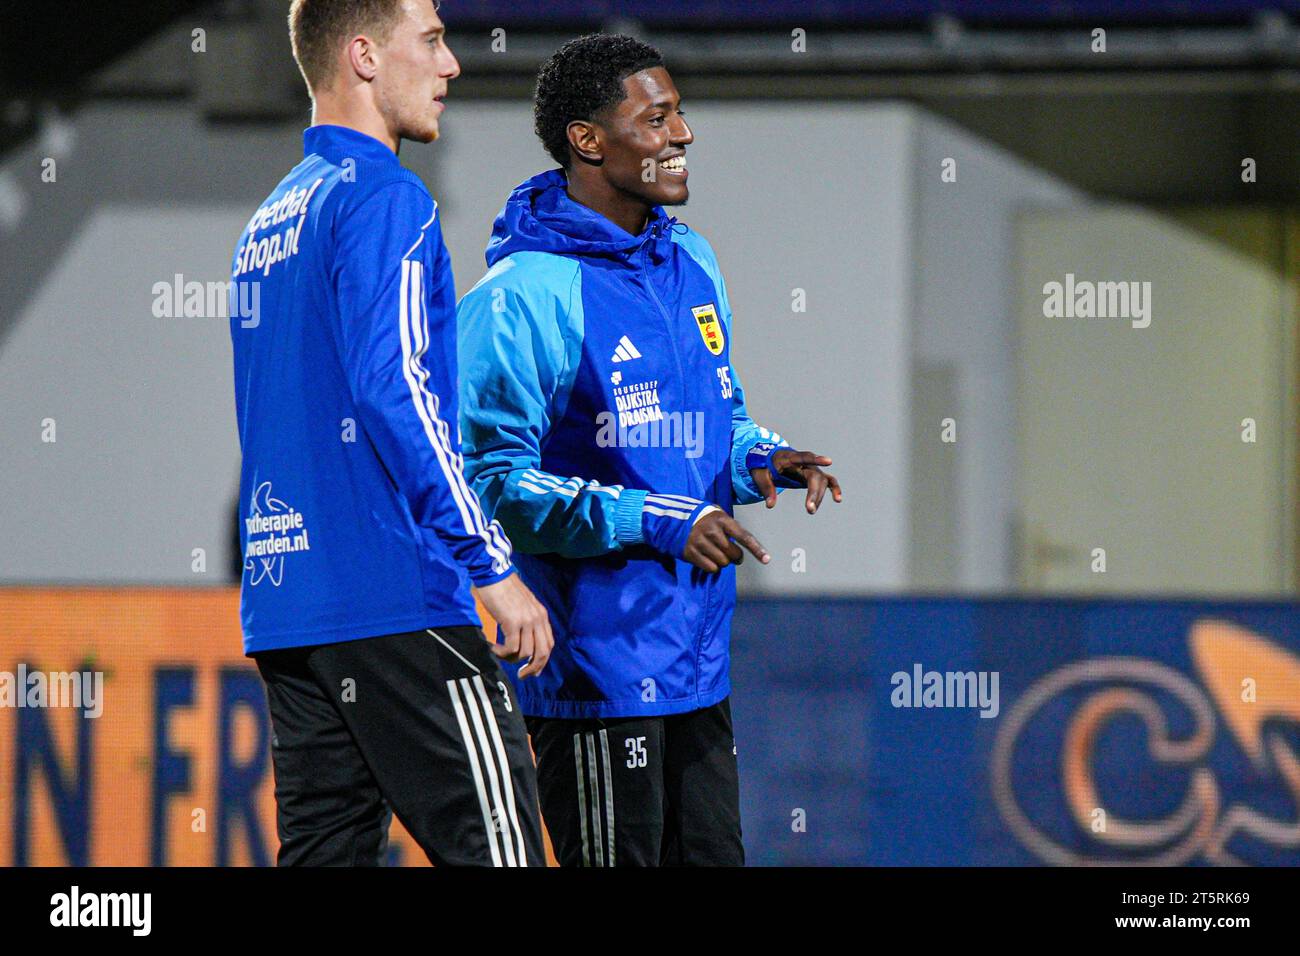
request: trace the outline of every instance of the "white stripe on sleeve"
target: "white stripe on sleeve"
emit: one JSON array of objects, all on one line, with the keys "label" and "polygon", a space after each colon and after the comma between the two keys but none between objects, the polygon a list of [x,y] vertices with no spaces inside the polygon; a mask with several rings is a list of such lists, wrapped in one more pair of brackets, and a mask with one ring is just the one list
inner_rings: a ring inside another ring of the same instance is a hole
[{"label": "white stripe on sleeve", "polygon": [[438,417],[436,400],[427,389],[428,371],[421,365],[427,342],[423,333],[423,265],[420,261],[403,259],[399,296],[399,329],[403,355],[403,373],[427,438],[434,450],[442,472],[450,488],[466,533],[480,537],[493,560],[493,567],[498,573],[509,567],[509,549],[502,547],[502,537],[484,527],[476,496],[468,487],[460,470],[453,461],[447,439],[446,424]]},{"label": "white stripe on sleeve", "polygon": [[691,511],[683,511],[663,509],[647,503],[643,507],[643,511],[650,514],[682,520],[688,519],[691,515]]}]

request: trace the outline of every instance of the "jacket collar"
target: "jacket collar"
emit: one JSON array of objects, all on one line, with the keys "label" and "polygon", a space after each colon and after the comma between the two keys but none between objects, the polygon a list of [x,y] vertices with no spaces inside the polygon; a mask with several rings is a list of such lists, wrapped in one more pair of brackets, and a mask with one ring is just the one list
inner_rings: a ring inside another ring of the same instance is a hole
[{"label": "jacket collar", "polygon": [[631,263],[644,248],[654,262],[662,261],[670,254],[672,228],[679,223],[659,206],[652,207],[646,224],[638,235],[630,234],[599,213],[567,196],[567,178],[563,170],[554,169],[535,176],[515,188],[496,219],[486,253],[489,266],[509,254],[520,251],[543,251],[568,255],[610,258]]},{"label": "jacket collar", "polygon": [[325,124],[308,127],[304,132],[304,156],[316,154],[335,164],[347,158],[400,165],[397,155],[385,144],[368,135],[347,127]]}]

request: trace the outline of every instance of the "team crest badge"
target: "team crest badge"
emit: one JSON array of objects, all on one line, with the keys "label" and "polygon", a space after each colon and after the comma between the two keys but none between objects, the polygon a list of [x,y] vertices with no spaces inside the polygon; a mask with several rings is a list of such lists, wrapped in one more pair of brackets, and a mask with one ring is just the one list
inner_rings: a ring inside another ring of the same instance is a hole
[{"label": "team crest badge", "polygon": [[692,308],[692,312],[705,345],[714,356],[720,355],[724,347],[724,338],[722,326],[718,319],[715,307],[711,304]]}]

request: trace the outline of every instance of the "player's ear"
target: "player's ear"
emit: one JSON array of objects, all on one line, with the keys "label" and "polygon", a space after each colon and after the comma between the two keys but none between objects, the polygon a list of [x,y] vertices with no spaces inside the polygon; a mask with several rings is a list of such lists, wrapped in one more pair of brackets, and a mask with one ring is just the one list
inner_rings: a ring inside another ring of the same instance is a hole
[{"label": "player's ear", "polygon": [[570,146],[580,159],[594,165],[599,165],[603,160],[603,146],[599,129],[595,124],[586,121],[576,120],[569,123],[566,131]]},{"label": "player's ear", "polygon": [[349,68],[359,78],[368,82],[374,79],[377,71],[376,54],[376,45],[367,37],[363,35],[358,35],[349,42],[345,51]]}]

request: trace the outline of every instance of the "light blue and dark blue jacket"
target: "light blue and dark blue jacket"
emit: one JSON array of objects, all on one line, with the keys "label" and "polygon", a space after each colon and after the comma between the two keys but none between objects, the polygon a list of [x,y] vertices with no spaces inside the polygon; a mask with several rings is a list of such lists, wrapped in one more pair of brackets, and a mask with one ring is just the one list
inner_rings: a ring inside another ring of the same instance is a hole
[{"label": "light blue and dark blue jacket", "polygon": [[525,714],[556,717],[620,717],[674,714],[709,706],[728,696],[730,624],[735,602],[735,568],[708,575],[680,558],[692,524],[711,506],[725,509],[762,499],[748,471],[755,462],[767,462],[781,438],[752,422],[730,356],[732,314],[718,264],[707,240],[655,207],[642,234],[634,236],[567,196],[564,172],[554,169],[517,186],[496,219],[487,252],[488,272],[460,302],[458,315],[465,472],[488,512],[511,536],[520,573],[549,611],[557,641],[549,665],[539,676],[514,682]]},{"label": "light blue and dark blue jacket", "polygon": [[455,303],[453,280],[435,203],[419,178],[402,167],[392,149],[365,134],[326,124],[305,130],[304,157],[253,214],[234,251],[231,319],[237,420],[241,444],[240,523],[244,567],[241,608],[246,653],[479,622],[470,586],[490,584],[512,573],[509,542],[497,524],[487,520],[463,473],[457,434]]}]

